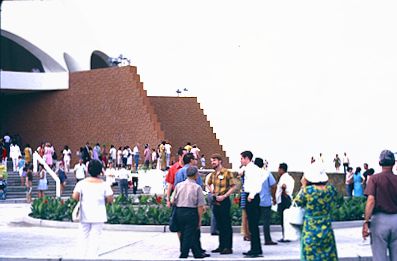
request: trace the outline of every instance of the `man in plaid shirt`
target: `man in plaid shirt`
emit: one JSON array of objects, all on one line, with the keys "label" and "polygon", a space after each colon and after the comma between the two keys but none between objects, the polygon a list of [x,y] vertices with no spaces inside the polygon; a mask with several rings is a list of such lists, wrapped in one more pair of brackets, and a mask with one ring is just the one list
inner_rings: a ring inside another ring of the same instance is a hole
[{"label": "man in plaid shirt", "polygon": [[232,239],[233,235],[231,223],[230,211],[231,205],[230,196],[234,191],[236,186],[233,175],[230,171],[222,166],[222,158],[220,154],[215,154],[211,156],[211,164],[215,171],[211,175],[208,180],[207,185],[214,198],[214,207],[213,209],[215,217],[219,232],[219,247],[211,252],[213,253],[228,254],[232,254]]}]

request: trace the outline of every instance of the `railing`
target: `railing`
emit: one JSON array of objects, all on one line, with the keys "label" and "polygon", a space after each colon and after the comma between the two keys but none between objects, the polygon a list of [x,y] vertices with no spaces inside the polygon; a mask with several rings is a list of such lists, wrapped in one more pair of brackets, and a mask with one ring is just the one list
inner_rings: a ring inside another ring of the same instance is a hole
[{"label": "railing", "polygon": [[48,172],[55,181],[56,185],[56,197],[60,197],[61,196],[60,187],[60,180],[59,178],[53,170],[49,167],[41,156],[36,152],[34,152],[33,155],[33,170],[36,174],[38,170],[38,163],[42,164],[47,172],[47,174]]}]

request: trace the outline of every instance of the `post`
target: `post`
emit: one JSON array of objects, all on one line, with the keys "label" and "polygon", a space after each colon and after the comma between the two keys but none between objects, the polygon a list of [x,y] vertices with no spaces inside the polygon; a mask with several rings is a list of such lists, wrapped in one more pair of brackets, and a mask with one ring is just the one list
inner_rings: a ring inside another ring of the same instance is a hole
[{"label": "post", "polygon": [[58,176],[56,174],[46,163],[42,157],[35,151],[33,154],[33,171],[37,173],[38,169],[38,163],[42,164],[47,172],[48,172],[55,181],[56,185],[56,197],[60,197],[61,196],[60,191],[60,180]]}]

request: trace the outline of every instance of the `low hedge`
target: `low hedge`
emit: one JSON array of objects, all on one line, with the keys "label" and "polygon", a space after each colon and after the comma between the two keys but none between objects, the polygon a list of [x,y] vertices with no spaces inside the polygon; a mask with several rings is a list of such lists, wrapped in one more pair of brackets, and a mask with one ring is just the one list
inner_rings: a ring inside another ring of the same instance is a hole
[{"label": "low hedge", "polygon": [[[165,201],[162,196],[152,196],[142,195],[137,198],[127,198],[120,196],[116,197],[114,203],[106,206],[109,224],[128,224],[151,225],[164,225],[168,224],[169,218],[171,213],[171,209],[166,207]],[[77,202],[70,198],[66,200],[46,196],[46,197],[34,200],[31,206],[32,211],[30,216],[42,219],[64,221],[71,221],[72,211]],[[348,198],[338,197],[338,204],[340,206],[333,211],[333,221],[362,220],[366,201],[365,197],[357,198]],[[232,197],[231,215],[232,219],[232,224],[237,226],[241,224],[241,210],[239,206],[239,195]],[[202,225],[210,225],[210,220],[211,212],[208,208],[203,216]],[[271,220],[271,224],[280,224],[278,213],[272,211]]]}]

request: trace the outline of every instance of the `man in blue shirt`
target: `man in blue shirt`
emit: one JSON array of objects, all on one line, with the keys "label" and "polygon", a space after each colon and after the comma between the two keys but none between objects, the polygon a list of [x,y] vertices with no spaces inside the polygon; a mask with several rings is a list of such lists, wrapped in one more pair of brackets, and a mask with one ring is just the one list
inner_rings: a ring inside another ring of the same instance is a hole
[{"label": "man in blue shirt", "polygon": [[[177,184],[186,180],[187,178],[187,169],[191,166],[197,166],[197,160],[192,153],[186,153],[183,158],[184,167],[179,170],[176,174],[175,179],[174,186],[175,188]],[[197,175],[197,179],[196,181],[198,185],[202,186],[203,184],[202,179],[200,175]]]},{"label": "man in blue shirt", "polygon": [[277,245],[277,243],[272,241],[270,233],[271,208],[272,204],[272,188],[276,186],[276,181],[272,174],[263,169],[264,163],[262,158],[256,158],[254,162],[258,167],[262,169],[265,176],[265,179],[262,184],[262,188],[260,194],[260,206],[263,212],[264,220],[263,226],[264,236],[265,241],[264,245]]}]

